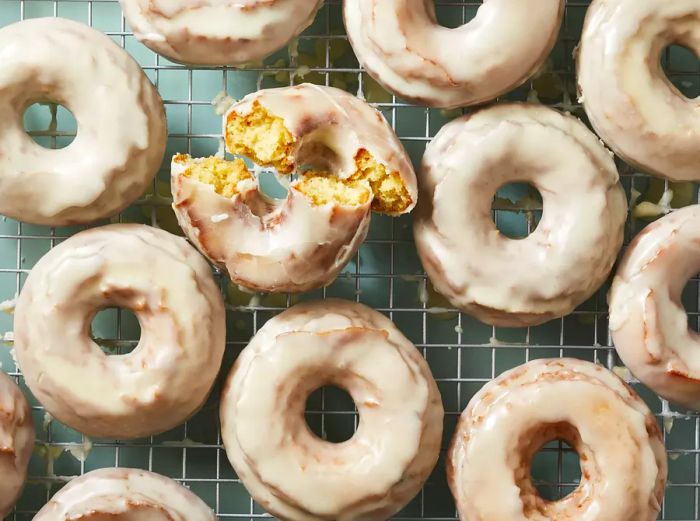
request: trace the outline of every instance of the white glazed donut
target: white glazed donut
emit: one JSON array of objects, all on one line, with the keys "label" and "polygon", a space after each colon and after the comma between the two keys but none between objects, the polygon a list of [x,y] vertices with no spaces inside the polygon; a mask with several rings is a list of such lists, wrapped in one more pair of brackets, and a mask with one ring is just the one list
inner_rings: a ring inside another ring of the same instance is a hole
[{"label": "white glazed donut", "polygon": [[[143,193],[160,166],[165,148],[166,130],[164,106],[156,90],[134,60],[107,36],[80,23],[61,18],[41,18],[19,22],[0,29],[0,157],[0,214],[32,223],[56,226],[89,222],[118,213]],[[24,110],[34,102],[47,100],[63,104],[73,113],[77,122],[77,135],[71,145],[59,150],[45,149],[33,141],[23,128],[22,117]]]},{"label": "white glazed donut", "polygon": [[39,521],[105,520],[109,519],[167,521],[216,521],[216,517],[210,508],[198,497],[190,491],[169,478],[145,470],[122,468],[109,468],[92,471],[71,481],[58,492],[37,514],[33,519]]},{"label": "white glazed donut", "polygon": [[27,401],[15,383],[4,373],[0,372],[0,516],[3,520],[9,513],[19,497],[27,476],[27,468],[34,446],[35,435],[31,412]]},{"label": "white glazed donut", "polygon": [[[464,521],[652,521],[657,519],[666,484],[667,462],[660,429],[653,415],[639,396],[614,374],[595,364],[573,359],[535,360],[508,371],[488,383],[474,396],[461,416],[448,453],[448,481],[457,504],[460,519]],[[565,441],[580,455],[582,481],[575,491],[558,501],[548,501],[540,496],[531,479],[530,469],[534,455],[547,443],[557,439]]]},{"label": "white glazed donut", "polygon": [[254,290],[273,292],[297,292],[310,290],[330,284],[357,250],[367,234],[371,210],[397,216],[414,208],[417,197],[415,174],[404,148],[382,115],[358,98],[338,89],[304,84],[293,87],[263,90],[248,96],[231,108],[224,120],[224,133],[229,152],[248,157],[260,166],[274,167],[282,174],[292,174],[300,165],[313,167],[291,184],[287,198],[274,201],[259,192],[257,180],[240,159],[232,162],[216,158],[194,160],[184,155],[174,156],[171,171],[173,206],[181,226],[189,238],[211,261],[225,269],[235,283]]},{"label": "white glazed donut", "polygon": [[[436,289],[455,306],[490,324],[505,326],[535,325],[569,313],[593,294],[604,281],[611,269],[622,244],[627,205],[612,156],[579,120],[545,107],[520,104],[503,104],[457,119],[445,126],[428,146],[424,157],[420,202],[414,225],[416,244],[424,267]],[[517,181],[527,181],[537,188],[543,196],[544,213],[535,231],[524,240],[511,240],[497,230],[491,215],[492,197],[501,186]]]},{"label": "white glazed donut", "polygon": [[238,65],[261,60],[281,48],[313,22],[317,11],[322,4],[322,0],[197,0],[120,0],[126,18],[138,39],[150,49],[176,62],[205,65]]},{"label": "white glazed donut", "polygon": [[578,78],[580,95],[592,125],[609,146],[627,162],[653,174],[675,180],[700,180],[700,120],[698,99],[688,99],[670,82],[660,65],[661,54],[668,45],[675,44],[684,45],[696,52],[700,51],[700,7],[696,0],[594,0],[588,8],[578,58]]},{"label": "white glazed donut", "polygon": [[360,62],[371,76],[397,96],[433,107],[455,107],[476,104],[493,99],[526,81],[545,61],[557,38],[564,11],[564,0],[487,0],[480,6],[474,19],[456,29],[441,28],[436,19],[434,2],[430,0],[344,0],[345,25],[353,48]]},{"label": "white glazed donut", "polygon": [[[228,456],[238,475],[254,499],[279,519],[287,521],[382,521],[389,518],[415,496],[437,462],[441,441],[443,410],[438,389],[426,362],[417,350],[386,317],[360,304],[337,299],[300,304],[271,319],[259,331],[238,358],[225,386],[221,404],[222,439]],[[358,430],[351,440],[338,444],[323,441],[312,434],[304,419],[305,400],[313,390],[332,383],[347,390],[358,408],[360,419]]]},{"label": "white glazed donut", "polygon": [[[204,259],[183,239],[144,225],[118,224],[83,231],[54,247],[35,265],[21,291],[15,310],[15,352],[28,386],[50,414],[65,424],[90,436],[116,438],[136,438],[158,433],[174,427],[189,418],[205,401],[220,367],[225,344],[225,320],[222,296]],[[90,325],[96,312],[107,307],[130,308],[137,316],[141,326],[141,338],[132,353],[116,356],[107,356],[90,336]]]},{"label": "white glazed donut", "polygon": [[649,225],[632,241],[619,266],[609,295],[610,313],[610,327],[615,348],[625,364],[637,378],[659,395],[690,409],[700,410],[700,362],[697,357],[700,341],[697,334],[689,330],[687,314],[681,301],[681,294],[687,281],[700,271],[700,206],[695,205],[674,212]]}]

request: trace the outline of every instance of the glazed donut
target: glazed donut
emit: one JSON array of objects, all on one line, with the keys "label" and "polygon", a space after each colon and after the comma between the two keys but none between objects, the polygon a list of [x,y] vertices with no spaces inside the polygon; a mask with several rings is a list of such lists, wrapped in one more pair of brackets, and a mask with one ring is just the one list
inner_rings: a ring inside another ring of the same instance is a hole
[{"label": "glazed donut", "polygon": [[493,99],[526,81],[545,61],[556,41],[564,11],[564,0],[490,0],[479,7],[475,18],[459,28],[449,29],[438,25],[433,0],[345,0],[343,13],[348,36],[359,61],[372,77],[395,95],[427,106],[450,108],[476,104]]},{"label": "glazed donut", "polygon": [[687,99],[668,79],[661,67],[660,57],[664,49],[671,44],[680,44],[700,53],[700,12],[696,0],[594,0],[587,11],[578,58],[578,77],[580,96],[593,127],[611,148],[627,162],[652,174],[675,180],[700,180],[700,117],[697,113],[698,99]]},{"label": "glazed donut", "polygon": [[[449,449],[447,462],[448,482],[456,501],[460,518],[464,521],[561,521],[577,519],[589,521],[656,521],[664,493],[667,474],[666,454],[660,430],[653,415],[639,396],[614,374],[599,366],[576,359],[540,359],[506,372],[488,383],[474,396],[461,416]],[[531,480],[530,469],[533,457],[546,443],[557,439],[565,441],[580,455],[581,483],[575,491],[559,501],[548,501],[541,497]]]},{"label": "glazed donut", "polygon": [[[239,356],[226,382],[221,403],[222,438],[228,456],[238,475],[254,499],[279,519],[289,521],[378,521],[388,519],[416,495],[437,462],[441,442],[443,411],[439,391],[425,360],[389,319],[365,306],[350,301],[327,300],[297,305],[268,321]],[[360,415],[359,427],[353,438],[341,444],[326,443],[313,435],[303,417],[307,397],[314,390],[333,383],[347,390],[354,400]]]},{"label": "glazed donut", "polygon": [[120,0],[126,18],[132,28],[137,39],[152,50],[176,62],[205,65],[238,65],[261,60],[281,48],[300,33],[313,22],[317,11],[322,6],[322,0],[243,0],[224,2],[220,0]]},{"label": "glazed donut", "polygon": [[311,167],[291,184],[286,200],[271,200],[259,192],[257,180],[242,160],[227,161],[216,157],[194,160],[185,155],[174,156],[171,172],[173,206],[181,226],[189,238],[212,262],[225,269],[235,283],[251,289],[270,292],[302,292],[330,284],[357,250],[367,234],[371,210],[397,216],[410,211],[416,203],[416,178],[409,159],[398,138],[380,113],[354,96],[335,88],[304,84],[299,86],[259,91],[236,103],[225,116],[224,131],[227,148],[232,153],[245,156],[262,167],[275,167],[280,174],[291,174],[300,166]]},{"label": "glazed donut", "polygon": [[615,348],[625,364],[636,377],[662,397],[694,410],[700,410],[700,364],[696,361],[695,350],[700,344],[697,334],[688,330],[687,314],[681,301],[681,294],[687,281],[700,271],[700,206],[694,205],[674,212],[649,225],[632,241],[619,266],[609,295],[610,315],[610,327]]},{"label": "glazed donut", "polygon": [[0,519],[4,519],[9,513],[19,497],[27,476],[27,469],[34,445],[35,435],[31,412],[27,401],[15,383],[4,373],[0,372],[0,477]]},{"label": "glazed donut", "polygon": [[[146,225],[118,224],[83,231],[56,246],[37,263],[26,280],[16,304],[14,326],[16,356],[28,386],[49,413],[63,423],[90,436],[113,438],[138,438],[168,430],[189,418],[205,401],[220,367],[225,344],[225,317],[222,297],[205,260],[183,239]],[[129,308],[138,316],[142,331],[140,341],[132,353],[108,357],[90,336],[90,326],[95,313],[107,307]]]},{"label": "glazed donut", "polygon": [[[156,174],[164,154],[166,138],[166,124],[163,104],[156,90],[134,60],[108,37],[89,27],[70,20],[57,18],[41,18],[19,22],[0,29],[0,136],[0,214],[31,223],[56,226],[89,222],[116,214],[140,196]],[[68,147],[58,150],[45,149],[33,141],[24,130],[22,120],[24,110],[35,101],[48,100],[63,104],[73,113],[77,122],[77,136]]]},{"label": "glazed donut", "polygon": [[[501,104],[455,120],[445,126],[428,146],[424,157],[420,201],[414,226],[417,248],[424,267],[434,286],[456,307],[487,323],[502,326],[532,326],[569,313],[593,294],[604,281],[611,269],[622,244],[627,205],[612,156],[599,143],[596,137],[577,119],[542,106],[519,104]],[[535,231],[524,240],[512,240],[498,232],[491,215],[492,198],[502,185],[525,180],[537,188],[543,196],[544,214]]]},{"label": "glazed donut", "polygon": [[199,521],[216,521],[216,517],[210,508],[198,497],[190,491],[169,478],[144,470],[121,468],[110,468],[91,471],[71,481],[57,493],[52,498],[34,517],[34,521],[64,521],[97,519],[120,519],[172,521],[176,520]]}]

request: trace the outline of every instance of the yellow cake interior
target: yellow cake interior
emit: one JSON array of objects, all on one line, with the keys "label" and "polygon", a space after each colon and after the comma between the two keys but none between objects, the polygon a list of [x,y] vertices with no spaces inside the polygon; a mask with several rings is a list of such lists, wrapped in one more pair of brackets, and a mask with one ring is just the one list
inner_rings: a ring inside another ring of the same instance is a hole
[{"label": "yellow cake interior", "polygon": [[193,161],[188,155],[181,154],[174,158],[175,162],[188,165],[182,175],[213,186],[216,193],[229,198],[239,193],[238,185],[242,181],[254,178],[243,159],[235,159],[231,161],[226,160],[216,157],[211,157],[203,158],[197,161]]},{"label": "yellow cake interior", "polygon": [[[315,204],[324,204],[331,201],[336,201],[342,204],[362,204],[365,190],[363,181],[367,181],[374,195],[372,210],[384,213],[399,213],[405,211],[413,201],[398,171],[388,172],[385,166],[377,161],[367,150],[362,149],[355,155],[356,172],[345,180],[322,172],[311,172],[304,174],[296,188],[313,200]],[[293,155],[295,143],[295,139],[285,125],[283,119],[272,114],[256,100],[248,114],[239,114],[233,111],[229,114],[226,124],[226,144],[230,152],[248,157],[257,164],[266,167],[274,167],[280,174],[292,174],[295,168]]]}]

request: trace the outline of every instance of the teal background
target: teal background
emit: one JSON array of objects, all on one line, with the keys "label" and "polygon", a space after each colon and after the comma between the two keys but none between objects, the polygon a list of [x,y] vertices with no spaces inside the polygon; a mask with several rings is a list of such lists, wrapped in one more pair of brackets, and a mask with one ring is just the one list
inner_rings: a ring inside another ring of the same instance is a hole
[{"label": "teal background", "polygon": [[[700,416],[669,405],[630,378],[612,350],[607,328],[606,287],[569,316],[537,327],[522,329],[493,328],[454,310],[427,285],[412,240],[410,216],[395,219],[374,215],[368,239],[337,281],[324,290],[296,296],[248,295],[237,290],[217,274],[227,302],[228,342],[222,377],[253,334],[272,315],[300,300],[334,296],[357,300],[388,314],[428,360],[442,393],[445,409],[445,445],[449,440],[459,413],[482,384],[505,370],[534,358],[571,356],[601,363],[626,377],[658,415],[669,453],[670,477],[661,520],[699,520]],[[157,86],[166,104],[169,135],[167,153],[157,180],[143,198],[112,221],[150,223],[181,235],[169,205],[168,160],[175,152],[187,152],[197,156],[214,154],[219,147],[220,121],[210,102],[223,90],[235,99],[262,88],[306,81],[340,87],[356,94],[361,87],[367,99],[381,110],[398,133],[417,166],[425,146],[443,124],[463,112],[428,109],[408,104],[389,95],[360,70],[343,32],[340,0],[328,0],[313,24],[298,40],[298,55],[286,47],[261,64],[244,69],[183,67],[156,55],[135,40],[115,0],[0,0],[0,26],[38,16],[61,16],[89,24],[106,33],[134,57]],[[267,516],[250,498],[229,464],[219,438],[217,412],[218,386],[202,411],[184,425],[159,436],[126,442],[103,439],[89,440],[49,418],[27,389],[12,358],[10,337],[0,349],[2,369],[15,377],[32,403],[38,439],[25,492],[9,519],[28,520],[70,478],[99,467],[124,466],[151,469],[186,484],[210,505],[221,519],[253,519]],[[569,0],[561,36],[542,74],[509,95],[507,99],[536,100],[585,116],[575,99],[573,52],[588,2]],[[81,229],[37,227],[0,217],[0,301],[13,299],[34,263],[53,246]],[[331,389],[311,395],[306,418],[315,431],[333,441],[351,436],[357,420],[351,401],[343,392]],[[537,456],[532,473],[546,497],[559,497],[574,489],[580,476],[576,454],[555,441]],[[521,184],[501,189],[494,205],[494,217],[501,231],[520,238],[535,226],[541,213],[536,192]],[[424,489],[395,519],[400,520],[455,520],[455,509],[445,479],[443,457]],[[61,147],[70,142],[76,130],[71,114],[60,107],[53,125],[50,105],[33,105],[25,115],[26,129],[45,147]],[[638,201],[657,202],[666,188],[674,189],[673,206],[683,206],[697,201],[697,188],[692,182],[669,185],[639,173],[619,162],[625,189]],[[126,352],[136,344],[140,331],[132,313],[107,309],[94,321],[93,332],[107,351]],[[700,67],[691,52],[673,47],[662,58],[672,80],[689,98],[700,94]],[[455,27],[472,17],[481,2],[438,1],[440,23]],[[698,280],[690,280],[684,296],[692,327],[698,329]],[[627,240],[650,221],[631,217],[627,226]],[[12,314],[0,312],[0,336],[12,331]]]}]

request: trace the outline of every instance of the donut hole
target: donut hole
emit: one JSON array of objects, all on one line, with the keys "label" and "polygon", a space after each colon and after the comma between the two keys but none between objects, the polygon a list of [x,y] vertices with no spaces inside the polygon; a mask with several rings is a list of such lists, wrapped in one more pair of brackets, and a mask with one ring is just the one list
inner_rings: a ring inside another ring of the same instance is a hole
[{"label": "donut hole", "polygon": [[690,331],[700,333],[700,280],[697,276],[690,279],[685,285],[680,296],[680,301],[686,312],[688,319],[688,327]]},{"label": "donut hole", "polygon": [[90,335],[93,340],[102,350],[106,355],[125,355],[131,353],[139,343],[141,332],[140,323],[135,313],[128,308],[108,307],[97,312],[91,322],[90,327]]},{"label": "donut hole", "polygon": [[535,231],[543,215],[543,202],[541,194],[532,184],[525,182],[515,182],[504,185],[497,190],[492,202],[492,216],[497,229],[505,236],[511,239],[519,240],[527,237]]},{"label": "donut hole", "polygon": [[697,75],[700,71],[700,61],[697,54],[690,48],[681,44],[672,44],[663,49],[660,59],[662,69],[671,85],[683,96],[689,99],[694,99],[700,97],[700,82]]},{"label": "donut hole", "polygon": [[74,141],[77,131],[77,123],[73,114],[67,107],[56,103],[34,103],[26,108],[23,115],[23,125],[26,132],[38,145],[48,149],[61,149],[67,147]]},{"label": "donut hole", "polygon": [[350,440],[354,435],[359,425],[360,418],[353,400],[349,393],[342,388],[332,385],[328,385],[317,389],[308,396],[305,408],[305,420],[310,430],[316,437],[331,443],[340,443]]},{"label": "donut hole", "polygon": [[579,454],[565,441],[557,439],[546,444],[533,456],[530,468],[531,480],[540,496],[547,501],[559,501],[574,492],[578,487],[581,477],[581,467]]}]

